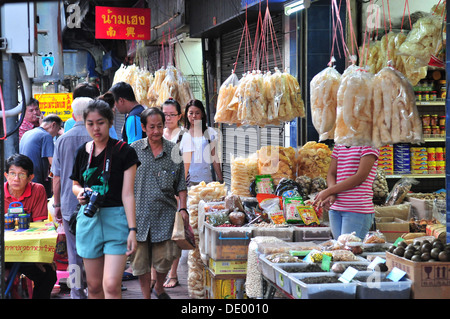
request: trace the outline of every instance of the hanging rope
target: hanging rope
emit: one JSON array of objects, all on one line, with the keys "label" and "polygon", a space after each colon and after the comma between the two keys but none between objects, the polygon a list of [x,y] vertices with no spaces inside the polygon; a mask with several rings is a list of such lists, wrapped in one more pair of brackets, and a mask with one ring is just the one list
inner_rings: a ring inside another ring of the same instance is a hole
[{"label": "hanging rope", "polygon": [[247,68],[250,66],[249,55],[248,47],[252,48],[251,47],[249,31],[248,24],[247,12],[247,8],[246,6],[245,21],[240,42],[237,54],[235,63],[234,64],[233,73],[235,73],[242,45],[243,41],[244,43],[244,73],[249,70]]},{"label": "hanging rope", "polygon": [[337,29],[341,30],[340,31],[340,36],[343,48],[345,58],[347,59],[350,54],[350,52],[345,40],[344,31],[342,21],[340,17],[340,10],[342,2],[342,0],[341,1],[338,8],[337,3],[337,1],[336,0],[332,0],[332,5],[336,14],[336,21]]}]

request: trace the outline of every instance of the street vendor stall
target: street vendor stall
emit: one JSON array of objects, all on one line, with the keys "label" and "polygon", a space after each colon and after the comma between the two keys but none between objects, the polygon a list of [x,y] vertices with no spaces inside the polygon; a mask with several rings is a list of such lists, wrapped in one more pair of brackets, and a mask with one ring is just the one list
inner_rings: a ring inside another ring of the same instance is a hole
[{"label": "street vendor stall", "polygon": [[5,233],[5,262],[34,262],[49,263],[53,262],[55,253],[58,234],[57,233],[53,223],[35,222],[30,224],[30,229],[7,231]]}]

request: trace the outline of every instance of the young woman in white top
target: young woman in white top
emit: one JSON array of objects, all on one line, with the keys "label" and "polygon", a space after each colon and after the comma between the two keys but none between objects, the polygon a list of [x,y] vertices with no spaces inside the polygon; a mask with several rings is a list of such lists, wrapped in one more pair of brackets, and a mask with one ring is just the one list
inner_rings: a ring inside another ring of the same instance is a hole
[{"label": "young woman in white top", "polygon": [[180,148],[183,154],[183,159],[185,168],[186,180],[192,185],[197,184],[203,181],[206,183],[213,181],[211,166],[213,166],[217,181],[224,182],[219,159],[217,155],[217,149],[218,136],[216,131],[212,128],[207,126],[207,116],[202,102],[198,100],[192,100],[186,105],[185,116],[185,128],[187,132],[183,137],[180,144]]},{"label": "young woman in white top", "polygon": [[165,126],[163,135],[165,139],[170,141],[174,143],[177,143],[181,141],[181,137],[183,133],[183,127],[180,126],[180,121],[182,116],[181,107],[179,103],[175,99],[170,98],[164,102],[161,109],[165,116]]}]

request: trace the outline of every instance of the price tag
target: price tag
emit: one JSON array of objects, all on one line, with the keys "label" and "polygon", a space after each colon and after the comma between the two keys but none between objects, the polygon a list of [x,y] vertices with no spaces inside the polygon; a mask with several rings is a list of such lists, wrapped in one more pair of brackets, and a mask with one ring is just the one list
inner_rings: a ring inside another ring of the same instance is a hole
[{"label": "price tag", "polygon": [[348,283],[352,281],[355,275],[357,274],[358,270],[350,266],[344,272],[338,279],[340,281],[344,283]]},{"label": "price tag", "polygon": [[401,280],[406,274],[406,272],[396,267],[395,266],[389,274],[385,277],[395,282],[397,282]]},{"label": "price tag", "polygon": [[303,260],[303,261],[308,263],[312,263],[313,261],[311,258],[311,252],[313,251],[310,251]]},{"label": "price tag", "polygon": [[386,262],[386,260],[378,256],[366,267],[369,269],[374,270],[374,269],[377,264],[384,263]]},{"label": "price tag", "polygon": [[324,254],[322,258],[322,260],[321,269],[328,272],[329,270],[330,272],[330,266],[332,258],[333,257]]}]

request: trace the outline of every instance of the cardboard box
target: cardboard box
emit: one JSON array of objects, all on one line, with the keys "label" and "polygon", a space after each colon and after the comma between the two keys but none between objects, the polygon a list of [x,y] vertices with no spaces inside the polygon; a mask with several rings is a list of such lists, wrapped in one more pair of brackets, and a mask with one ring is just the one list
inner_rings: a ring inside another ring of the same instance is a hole
[{"label": "cardboard box", "polygon": [[389,269],[390,270],[396,267],[406,272],[410,280],[413,281],[411,289],[412,289],[412,298],[417,299],[450,299],[450,262],[414,262],[405,258],[397,256],[386,251],[386,264]]},{"label": "cardboard box", "polygon": [[376,206],[374,207],[375,211],[375,217],[393,217],[401,219],[406,221],[409,217],[411,210],[411,204],[409,203],[402,203],[402,204],[387,206]]},{"label": "cardboard box", "polygon": [[245,275],[247,271],[247,261],[241,260],[214,260],[210,257],[208,264],[209,269],[211,270],[214,275],[222,275],[239,274],[243,274]]},{"label": "cardboard box", "polygon": [[245,281],[246,275],[214,275],[210,269],[205,269],[205,284],[205,299],[246,299],[247,297],[245,293]]},{"label": "cardboard box", "polygon": [[395,242],[396,239],[406,233],[409,233],[409,222],[398,218],[392,217],[379,217],[375,219],[377,230],[384,234],[388,242]]},{"label": "cardboard box", "polygon": [[427,225],[426,228],[426,235],[433,236],[441,241],[441,242],[446,243],[446,225],[440,224],[435,224],[431,225]]}]

